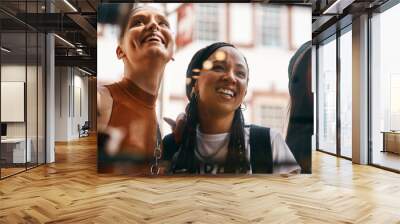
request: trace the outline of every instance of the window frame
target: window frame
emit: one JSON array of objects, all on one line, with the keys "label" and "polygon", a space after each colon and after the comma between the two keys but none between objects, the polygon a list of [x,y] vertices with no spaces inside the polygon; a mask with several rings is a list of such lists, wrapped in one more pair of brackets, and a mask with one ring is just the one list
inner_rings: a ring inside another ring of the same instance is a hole
[{"label": "window frame", "polygon": [[368,165],[379,168],[385,170],[397,173],[400,173],[400,170],[399,170],[382,165],[373,162],[373,139],[372,120],[373,116],[372,111],[373,106],[372,101],[373,90],[372,85],[372,56],[373,53],[372,48],[373,37],[372,33],[373,29],[372,28],[372,20],[376,14],[381,14],[399,4],[400,4],[400,0],[388,0],[383,4],[369,11],[368,12],[368,30],[367,35],[368,41],[367,46],[368,44],[368,70],[367,68],[368,74],[368,103],[367,107],[368,107],[367,115],[368,123],[368,131],[367,129],[368,135]]},{"label": "window frame", "polygon": [[[341,37],[348,32],[352,32],[352,22],[349,22],[349,17],[345,17],[341,20],[336,22],[344,24],[343,27],[336,29],[336,31],[319,40],[316,44],[316,57],[315,61],[316,65],[316,124],[316,151],[326,153],[337,157],[352,161],[352,158],[342,155],[341,148],[341,119],[340,115],[341,93],[340,86],[341,78],[341,73],[340,60],[341,62],[340,47]],[[319,72],[320,60],[319,49],[322,44],[326,44],[332,41],[336,41],[336,62],[335,60],[336,68],[336,152],[334,153],[328,151],[320,148],[319,135],[320,135],[319,124],[319,108],[321,101],[319,94],[320,89],[319,82],[320,75]],[[332,26],[336,27],[336,23]]]}]

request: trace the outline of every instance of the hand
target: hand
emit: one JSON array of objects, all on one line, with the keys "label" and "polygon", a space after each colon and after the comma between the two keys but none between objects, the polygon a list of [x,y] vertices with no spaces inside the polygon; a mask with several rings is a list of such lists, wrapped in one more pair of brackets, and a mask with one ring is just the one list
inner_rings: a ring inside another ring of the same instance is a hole
[{"label": "hand", "polygon": [[105,137],[105,138],[98,141],[105,141],[100,144],[104,147],[103,149],[106,153],[109,156],[113,156],[117,154],[120,150],[121,146],[121,144],[126,134],[126,132],[122,129],[121,128],[107,127],[106,129],[101,132],[103,137]]},{"label": "hand", "polygon": [[176,143],[178,144],[182,142],[183,129],[186,123],[186,114],[184,113],[182,113],[178,115],[175,121],[173,119],[166,117],[163,118],[170,126],[172,130],[174,137]]}]

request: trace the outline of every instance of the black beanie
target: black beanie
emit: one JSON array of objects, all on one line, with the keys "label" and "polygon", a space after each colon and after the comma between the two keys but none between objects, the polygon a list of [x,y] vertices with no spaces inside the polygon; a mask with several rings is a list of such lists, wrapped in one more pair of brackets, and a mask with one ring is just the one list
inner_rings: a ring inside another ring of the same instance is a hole
[{"label": "black beanie", "polygon": [[223,42],[216,42],[206,47],[201,49],[195,53],[190,62],[186,73],[187,80],[191,80],[186,82],[186,94],[189,100],[191,97],[191,92],[193,87],[195,83],[195,80],[190,77],[199,75],[200,71],[202,68],[204,61],[206,61],[210,55],[211,55],[219,48],[227,46],[235,48],[235,46],[231,44]]}]

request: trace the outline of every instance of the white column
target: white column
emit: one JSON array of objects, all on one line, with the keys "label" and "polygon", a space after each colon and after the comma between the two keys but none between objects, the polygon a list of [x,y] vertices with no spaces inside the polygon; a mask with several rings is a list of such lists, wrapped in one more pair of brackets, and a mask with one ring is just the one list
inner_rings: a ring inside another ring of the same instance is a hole
[{"label": "white column", "polygon": [[55,58],[54,47],[55,49],[54,34],[47,34],[46,37],[46,97],[46,163],[51,163],[55,161],[55,148],[54,144],[55,126]]},{"label": "white column", "polygon": [[352,29],[352,70],[353,75],[352,80],[352,93],[353,97],[352,106],[352,162],[359,164],[368,164],[368,38],[368,15],[361,15],[361,16],[353,20]]},{"label": "white column", "polygon": [[[51,163],[55,162],[55,146],[54,142],[55,130],[55,43],[54,34],[50,33],[46,35],[46,73],[45,71],[46,77],[46,109],[45,107],[46,113],[46,158],[46,163]],[[54,5],[50,1],[46,1],[46,12],[54,12]]]}]

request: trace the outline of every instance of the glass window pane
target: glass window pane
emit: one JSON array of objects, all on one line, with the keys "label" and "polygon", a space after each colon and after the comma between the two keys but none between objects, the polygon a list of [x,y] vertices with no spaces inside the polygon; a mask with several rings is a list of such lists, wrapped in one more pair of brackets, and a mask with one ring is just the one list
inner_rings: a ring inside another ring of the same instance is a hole
[{"label": "glass window pane", "polygon": [[30,162],[30,148],[26,141],[26,133],[25,106],[26,76],[26,32],[1,32],[1,48],[7,50],[1,50],[1,109],[2,136],[1,143],[1,170],[2,178],[25,170],[26,161]]},{"label": "glass window pane", "polygon": [[200,4],[196,4],[196,22],[195,35],[195,39],[200,40],[210,41],[214,41],[218,40],[219,33],[218,32],[219,21],[218,16],[219,8],[219,4],[215,3],[204,3]]},{"label": "glass window pane", "polygon": [[29,168],[33,167],[37,165],[37,126],[37,96],[37,81],[38,69],[37,65],[38,61],[38,48],[37,50],[38,42],[38,36],[36,32],[28,32],[27,35],[27,72],[26,89],[27,93],[26,96],[26,100],[27,108],[26,106],[27,116],[27,140],[31,153],[29,154],[30,158],[28,160],[27,167]]},{"label": "glass window pane", "polygon": [[38,75],[37,79],[38,83],[38,106],[37,104],[38,110],[38,141],[37,145],[38,149],[38,164],[42,164],[45,163],[45,56],[46,58],[45,49],[45,36],[43,33],[39,33],[38,38],[39,38],[38,43],[38,61],[39,59],[38,68]]},{"label": "glass window pane", "polygon": [[261,35],[262,45],[273,46],[280,46],[281,44],[281,10],[282,6],[268,5],[263,5],[262,10],[262,28]]},{"label": "glass window pane", "polygon": [[340,37],[340,117],[341,125],[340,123],[341,131],[341,155],[347,157],[352,158],[352,35],[351,31],[347,32]]},{"label": "glass window pane", "polygon": [[[43,13],[45,10],[45,0],[39,1],[0,1],[0,7],[14,15],[21,20],[13,18],[3,12],[0,12],[0,34],[1,56],[0,60],[1,72],[1,105],[2,139],[0,147],[0,168],[1,178],[8,176],[35,166],[45,161],[45,137],[45,77],[44,73],[45,57],[45,35],[39,32],[32,27],[20,21],[27,19],[38,19],[35,13]],[[31,21],[34,25],[38,21]]]},{"label": "glass window pane", "polygon": [[336,42],[334,37],[333,40],[325,44],[320,45],[318,49],[318,67],[319,65],[318,74],[318,113],[319,118],[318,123],[318,145],[319,149],[327,152],[336,153],[336,83]]},{"label": "glass window pane", "polygon": [[400,170],[400,105],[399,101],[400,91],[400,64],[398,61],[398,53],[400,49],[398,42],[400,38],[400,33],[392,27],[398,27],[398,21],[400,21],[400,3],[392,8],[380,14],[374,15],[371,20],[372,30],[372,66],[371,89],[372,95],[371,99],[372,141],[372,163],[393,169]]}]

